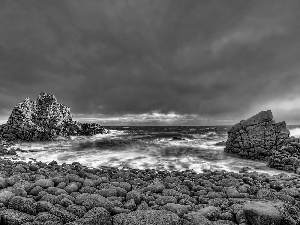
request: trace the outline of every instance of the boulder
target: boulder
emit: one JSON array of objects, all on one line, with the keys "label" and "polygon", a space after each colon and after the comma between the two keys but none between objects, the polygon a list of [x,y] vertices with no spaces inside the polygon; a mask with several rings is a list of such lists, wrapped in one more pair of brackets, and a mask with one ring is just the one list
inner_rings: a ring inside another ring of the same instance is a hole
[{"label": "boulder", "polygon": [[7,123],[0,126],[0,138],[7,141],[14,141],[18,140],[25,141],[41,141],[58,140],[62,137],[68,137],[72,135],[91,135],[105,133],[110,132],[98,124],[94,123],[80,123],[73,120],[69,108],[58,102],[54,95],[47,94],[42,92],[39,95],[36,101],[32,101],[28,98],[14,107]]},{"label": "boulder", "polygon": [[282,219],[282,215],[280,213],[272,204],[273,203],[258,201],[254,202],[253,200],[252,202],[248,202],[244,204],[244,208],[243,209],[246,216],[250,223],[254,225],[271,225],[269,224],[275,225],[279,225]]}]

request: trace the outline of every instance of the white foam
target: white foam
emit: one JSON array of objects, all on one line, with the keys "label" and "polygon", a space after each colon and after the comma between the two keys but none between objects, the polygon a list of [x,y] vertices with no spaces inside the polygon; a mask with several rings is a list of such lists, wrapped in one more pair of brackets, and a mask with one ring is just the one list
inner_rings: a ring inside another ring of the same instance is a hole
[{"label": "white foam", "polygon": [[295,136],[293,137],[299,138],[300,136],[300,128],[293,128],[295,129],[291,129],[290,132],[290,136]]}]

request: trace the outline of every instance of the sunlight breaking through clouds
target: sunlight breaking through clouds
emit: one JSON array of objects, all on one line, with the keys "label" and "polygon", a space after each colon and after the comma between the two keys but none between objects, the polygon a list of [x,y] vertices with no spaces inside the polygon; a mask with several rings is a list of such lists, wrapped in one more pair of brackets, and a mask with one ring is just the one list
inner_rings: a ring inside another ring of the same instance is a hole
[{"label": "sunlight breaking through clouds", "polygon": [[162,125],[188,125],[186,124],[195,125],[199,125],[208,124],[212,125],[219,124],[223,125],[224,124],[233,123],[233,121],[224,119],[216,120],[214,118],[213,122],[212,122],[206,118],[200,116],[195,114],[186,114],[182,115],[171,112],[166,114],[155,111],[150,113],[136,114],[129,114],[116,116],[112,116],[100,114],[96,115],[89,115],[79,114],[73,115],[77,120],[83,122],[95,122],[100,123],[103,125]]}]

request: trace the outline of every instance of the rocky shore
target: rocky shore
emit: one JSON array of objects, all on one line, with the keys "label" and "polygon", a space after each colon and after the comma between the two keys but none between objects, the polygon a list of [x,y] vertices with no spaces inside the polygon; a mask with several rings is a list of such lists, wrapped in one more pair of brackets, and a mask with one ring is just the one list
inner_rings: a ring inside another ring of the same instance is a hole
[{"label": "rocky shore", "polygon": [[291,176],[282,174],[275,176],[253,172],[248,173],[246,167],[239,173],[221,171],[206,171],[202,174],[191,171],[180,172],[110,168],[109,167],[89,168],[76,163],[59,165],[54,161],[48,164],[33,161],[29,163],[0,159],[0,212],[1,224],[18,225],[46,225],[65,224],[72,225],[95,224],[132,225],[136,224],[195,225],[203,224],[208,225],[234,224],[249,225],[295,225],[300,224],[300,176],[295,174]]},{"label": "rocky shore", "polygon": [[[104,224],[109,225],[157,225],[161,224],[170,225],[235,225],[300,225],[300,180],[298,159],[300,146],[299,139],[290,136],[284,122],[274,123],[271,111],[264,111],[236,125],[228,131],[228,138],[225,151],[242,157],[267,161],[269,166],[297,173],[292,175],[282,174],[278,175],[260,174],[256,172],[249,172],[247,168],[243,168],[239,173],[220,171],[206,171],[202,173],[197,173],[192,170],[182,171],[158,171],[149,169],[143,170],[125,168],[121,169],[107,167],[89,168],[76,162],[69,164],[58,164],[54,161],[48,164],[32,160],[27,163],[6,158],[0,158],[0,224],[17,225],[88,225]],[[72,135],[90,135],[107,132],[104,128],[97,124],[84,124],[73,121],[69,108],[58,103],[53,95],[41,93],[37,101],[33,102],[27,99],[15,107],[7,123],[0,127],[1,141],[0,156],[13,155],[22,150],[9,147],[16,141],[36,141],[53,140],[60,137],[66,138]]]}]

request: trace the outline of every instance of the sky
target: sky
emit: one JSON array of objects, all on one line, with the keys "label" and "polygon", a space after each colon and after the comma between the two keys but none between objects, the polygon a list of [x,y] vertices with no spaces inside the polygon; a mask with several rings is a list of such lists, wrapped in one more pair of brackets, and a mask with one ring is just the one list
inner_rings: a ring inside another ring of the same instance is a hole
[{"label": "sky", "polygon": [[40,91],[55,95],[59,102],[69,106],[76,120],[90,122],[96,122],[105,125],[232,125],[257,113],[262,110],[272,110],[275,121],[285,121],[289,124],[300,124],[300,1],[254,0],[250,1],[232,0],[163,0],[53,0],[49,1],[31,0],[0,0],[0,122],[5,122],[16,104],[28,97],[35,101]]}]

